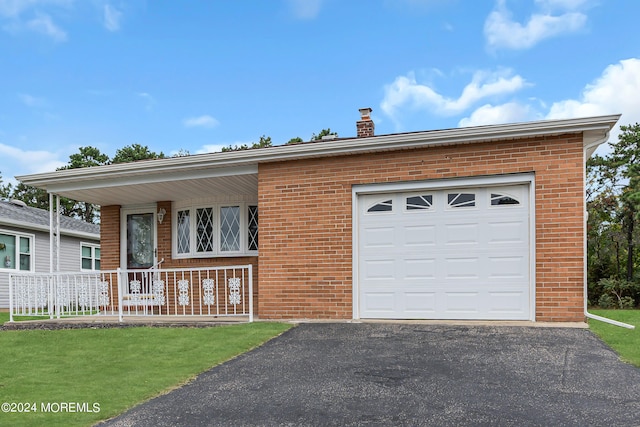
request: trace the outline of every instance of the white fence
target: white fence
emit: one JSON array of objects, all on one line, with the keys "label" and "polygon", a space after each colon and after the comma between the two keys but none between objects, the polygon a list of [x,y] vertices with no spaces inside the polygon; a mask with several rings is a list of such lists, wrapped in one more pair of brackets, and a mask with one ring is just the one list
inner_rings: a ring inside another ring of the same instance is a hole
[{"label": "white fence", "polygon": [[116,270],[109,271],[58,273],[11,273],[9,283],[10,311],[10,322],[16,316],[41,316],[51,318],[104,315],[117,316],[121,322],[125,316],[246,316],[253,322],[253,280],[252,265],[212,267],[188,269]]}]

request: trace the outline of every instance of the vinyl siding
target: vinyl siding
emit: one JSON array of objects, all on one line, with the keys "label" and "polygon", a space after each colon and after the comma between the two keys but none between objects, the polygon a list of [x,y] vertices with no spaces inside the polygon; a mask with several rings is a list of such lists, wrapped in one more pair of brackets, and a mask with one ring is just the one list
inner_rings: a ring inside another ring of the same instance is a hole
[{"label": "vinyl siding", "polygon": [[[49,272],[50,268],[49,245],[49,232],[35,231],[22,228],[10,227],[0,227],[0,229],[9,232],[14,232],[33,235],[35,240],[32,252],[32,259],[35,263],[32,271],[43,273]],[[61,255],[60,264],[60,271],[77,272],[81,271],[81,243],[100,243],[98,239],[79,238],[62,235],[60,251]],[[9,308],[9,274],[15,272],[15,270],[7,271],[0,268],[0,309],[5,309]]]}]

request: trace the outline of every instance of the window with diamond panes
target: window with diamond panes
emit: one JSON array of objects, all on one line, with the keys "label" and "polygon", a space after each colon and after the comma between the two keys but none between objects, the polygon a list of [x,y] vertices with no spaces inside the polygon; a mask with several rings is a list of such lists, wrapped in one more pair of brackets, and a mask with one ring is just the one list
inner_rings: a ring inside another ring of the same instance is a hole
[{"label": "window with diamond panes", "polygon": [[223,252],[240,251],[240,210],[239,206],[220,207],[220,250]]},{"label": "window with diamond panes", "polygon": [[258,206],[248,206],[248,251],[258,251]]},{"label": "window with diamond panes", "polygon": [[214,247],[214,221],[213,208],[198,208],[196,211],[196,247],[197,252],[212,252]]},{"label": "window with diamond panes", "polygon": [[406,210],[427,210],[432,208],[433,204],[433,195],[422,195],[418,196],[406,197]]},{"label": "window with diamond panes", "polygon": [[190,211],[188,210],[177,211],[177,250],[178,254],[186,254],[190,253]]}]

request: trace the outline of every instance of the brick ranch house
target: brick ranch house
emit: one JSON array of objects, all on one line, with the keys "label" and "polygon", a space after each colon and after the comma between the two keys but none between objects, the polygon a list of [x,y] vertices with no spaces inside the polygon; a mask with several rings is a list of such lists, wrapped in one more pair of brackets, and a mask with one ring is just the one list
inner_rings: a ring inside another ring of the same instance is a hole
[{"label": "brick ranch house", "polygon": [[50,193],[101,205],[101,269],[131,268],[136,266],[135,239],[129,232],[136,221],[146,223],[153,249],[143,267],[160,262],[163,268],[252,264],[254,288],[253,307],[259,319],[463,319],[583,322],[585,318],[585,161],[606,140],[619,115],[379,135],[375,135],[369,109],[362,109],[355,138],[338,138],[253,150],[204,154],[53,172],[16,177],[23,183],[45,189]]}]

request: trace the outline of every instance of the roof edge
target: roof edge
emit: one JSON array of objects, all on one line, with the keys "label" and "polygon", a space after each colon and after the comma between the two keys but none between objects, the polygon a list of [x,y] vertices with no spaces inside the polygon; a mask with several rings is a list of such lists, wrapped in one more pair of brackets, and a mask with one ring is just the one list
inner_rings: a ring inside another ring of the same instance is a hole
[{"label": "roof edge", "polygon": [[349,138],[292,145],[282,145],[260,149],[202,154],[191,156],[177,157],[65,170],[44,173],[15,176],[15,178],[27,185],[43,188],[47,188],[47,184],[62,184],[72,181],[122,177],[159,172],[166,173],[200,169],[241,166],[259,163],[317,157],[354,154],[367,152],[419,147],[518,139],[536,136],[593,131],[608,132],[617,123],[621,114],[579,118],[550,120],[438,130],[391,134],[357,138]]},{"label": "roof edge", "polygon": [[[42,231],[49,232],[49,226],[47,225],[36,224],[22,221],[8,221],[0,219],[0,225],[31,230],[36,231]],[[90,232],[80,231],[76,230],[72,230],[65,228],[60,228],[60,234],[65,235],[71,237],[88,238],[95,239],[100,239],[100,233],[95,234]]]}]

